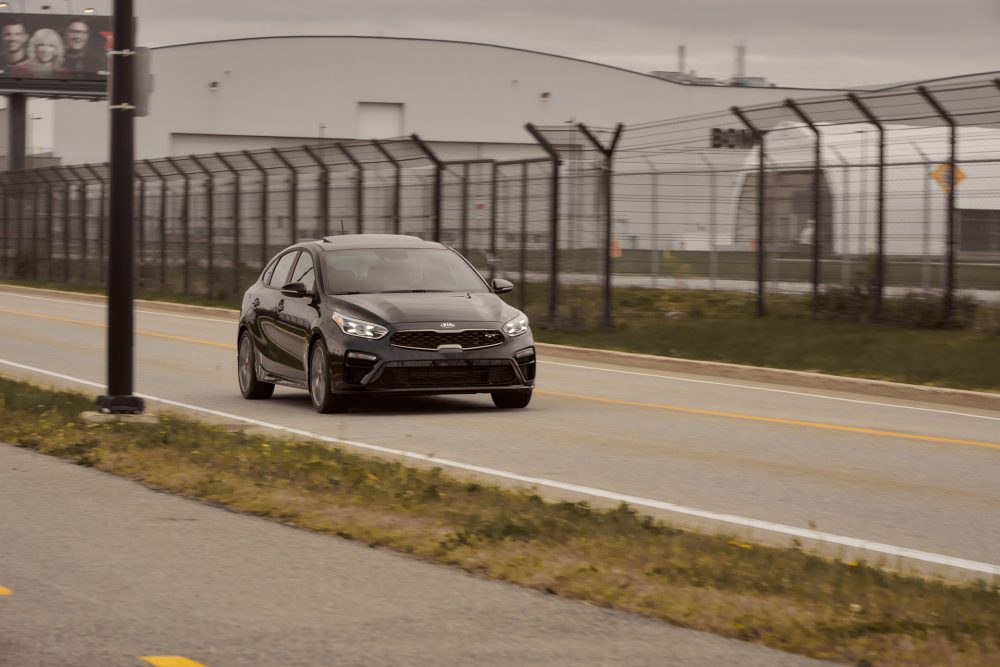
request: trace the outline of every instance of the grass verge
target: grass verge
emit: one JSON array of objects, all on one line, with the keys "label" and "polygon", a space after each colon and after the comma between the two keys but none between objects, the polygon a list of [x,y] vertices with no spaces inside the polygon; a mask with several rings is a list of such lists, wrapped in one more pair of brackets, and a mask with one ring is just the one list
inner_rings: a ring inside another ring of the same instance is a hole
[{"label": "grass verge", "polygon": [[681,530],[641,515],[626,505],[599,511],[584,503],[546,502],[530,489],[512,490],[456,478],[436,468],[415,468],[314,443],[284,440],[208,425],[176,416],[161,415],[157,424],[86,423],[78,415],[93,406],[91,398],[0,377],[0,440],[137,480],[147,485],[312,530],[398,551],[424,560],[454,566],[492,578],[815,657],[877,667],[992,666],[1000,663],[1000,581],[963,586],[893,573],[869,564],[828,560],[794,548],[784,549],[748,544],[736,538]]}]

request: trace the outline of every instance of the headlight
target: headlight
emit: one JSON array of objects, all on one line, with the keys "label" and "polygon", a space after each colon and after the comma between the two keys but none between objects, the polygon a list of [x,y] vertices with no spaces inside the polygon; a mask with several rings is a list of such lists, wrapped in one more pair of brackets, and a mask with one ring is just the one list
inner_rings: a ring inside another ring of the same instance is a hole
[{"label": "headlight", "polygon": [[386,335],[389,331],[386,327],[352,318],[335,311],[332,316],[345,334],[370,339],[378,339]]},{"label": "headlight", "polygon": [[503,330],[509,337],[515,337],[523,334],[529,331],[528,320],[527,316],[522,313],[510,320],[503,325]]}]

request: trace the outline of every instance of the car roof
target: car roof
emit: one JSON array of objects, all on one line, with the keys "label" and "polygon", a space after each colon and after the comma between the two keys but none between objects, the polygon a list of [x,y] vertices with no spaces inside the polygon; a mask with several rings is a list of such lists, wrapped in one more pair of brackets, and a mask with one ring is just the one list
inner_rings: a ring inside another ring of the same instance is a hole
[{"label": "car roof", "polygon": [[328,236],[317,242],[322,249],[388,248],[442,248],[441,244],[434,242],[426,241],[415,236],[388,234],[346,234],[335,236]]}]

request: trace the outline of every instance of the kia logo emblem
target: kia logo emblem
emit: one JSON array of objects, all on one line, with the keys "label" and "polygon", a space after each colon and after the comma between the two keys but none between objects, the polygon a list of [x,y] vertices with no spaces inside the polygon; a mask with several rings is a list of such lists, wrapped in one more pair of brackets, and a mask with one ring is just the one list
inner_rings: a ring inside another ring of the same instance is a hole
[{"label": "kia logo emblem", "polygon": [[454,328],[456,324],[449,322],[445,322],[440,325],[443,328]]}]

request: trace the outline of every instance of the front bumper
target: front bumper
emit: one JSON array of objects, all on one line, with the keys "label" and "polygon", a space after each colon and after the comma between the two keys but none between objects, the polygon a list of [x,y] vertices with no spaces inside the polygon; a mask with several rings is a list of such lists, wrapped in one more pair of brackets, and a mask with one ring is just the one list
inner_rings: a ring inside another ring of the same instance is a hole
[{"label": "front bumper", "polygon": [[443,394],[488,393],[510,390],[522,390],[533,387],[536,373],[536,354],[530,332],[513,338],[506,337],[501,344],[473,350],[454,349],[418,350],[394,346],[390,342],[392,333],[383,340],[375,341],[346,336],[338,336],[338,343],[343,346],[334,357],[339,357],[339,368],[331,368],[333,391],[344,394]]}]

